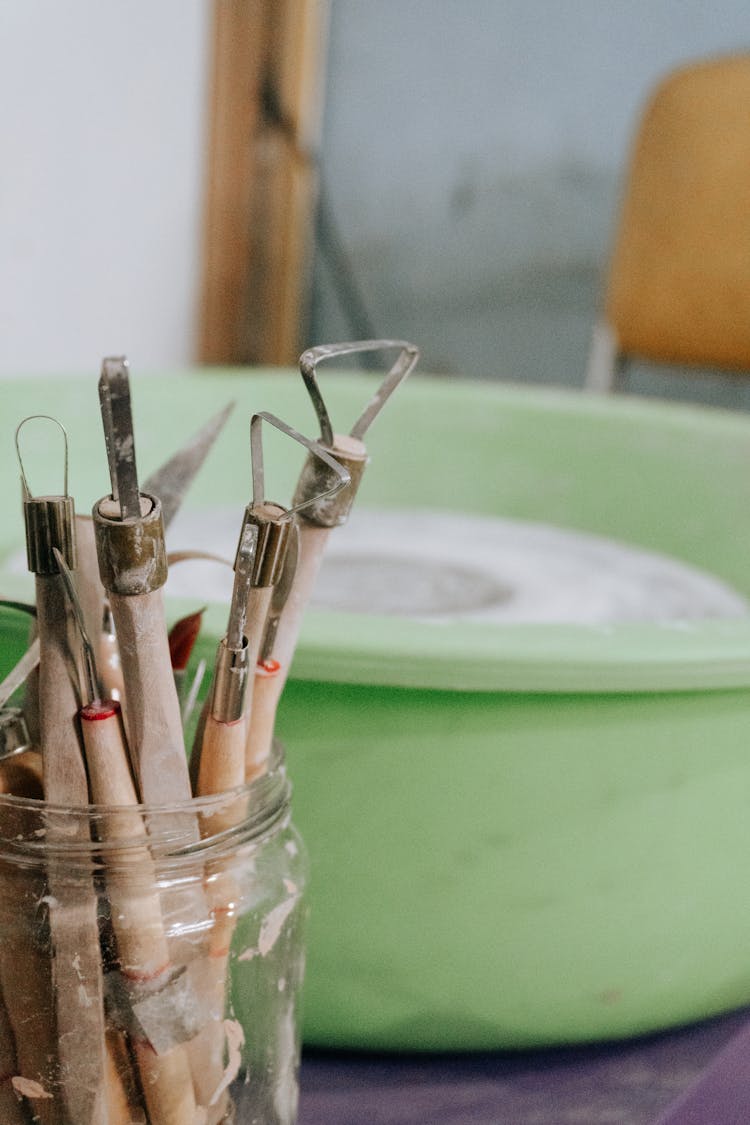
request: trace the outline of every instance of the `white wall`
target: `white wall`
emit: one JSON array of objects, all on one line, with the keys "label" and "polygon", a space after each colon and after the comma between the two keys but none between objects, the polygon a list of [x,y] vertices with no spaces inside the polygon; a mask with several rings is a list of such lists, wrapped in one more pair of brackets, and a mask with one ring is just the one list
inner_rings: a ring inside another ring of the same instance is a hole
[{"label": "white wall", "polygon": [[135,373],[188,364],[194,355],[204,158],[204,113],[210,0],[3,0],[0,11],[0,374],[97,371],[102,355],[127,351]]}]

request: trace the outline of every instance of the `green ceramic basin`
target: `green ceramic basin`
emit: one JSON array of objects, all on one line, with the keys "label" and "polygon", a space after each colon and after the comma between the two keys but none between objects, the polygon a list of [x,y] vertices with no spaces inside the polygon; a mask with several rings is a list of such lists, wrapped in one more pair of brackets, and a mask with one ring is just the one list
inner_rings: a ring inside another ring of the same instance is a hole
[{"label": "green ceramic basin", "polygon": [[[433,624],[390,617],[310,612],[279,718],[295,788],[295,818],[312,854],[312,885],[304,1035],[309,1043],[372,1048],[504,1048],[625,1036],[697,1019],[750,1001],[750,619],[603,626],[563,625]],[[418,507],[540,521],[652,548],[709,571],[750,595],[750,417],[683,406],[414,376],[383,413],[368,437],[371,458],[357,508]],[[250,496],[248,420],[254,410],[271,410],[307,433],[314,423],[299,377],[283,372],[207,372],[190,376],[133,378],[139,465],[143,477],[209,414],[234,397],[239,407],[186,502],[197,518],[213,506],[242,508]],[[94,376],[89,378],[0,382],[0,588],[9,595],[29,594],[30,582],[17,563],[23,534],[12,434],[22,416],[43,411],[60,417],[71,435],[71,491],[82,512],[109,488]],[[336,427],[346,430],[372,390],[367,376],[330,374],[324,387]],[[287,503],[300,465],[281,442],[268,438],[265,470],[273,498]],[[58,455],[39,449],[27,471],[33,492],[59,489]],[[24,625],[7,612],[0,619],[0,674],[22,650]],[[211,605],[201,652],[211,658],[227,607]]]}]

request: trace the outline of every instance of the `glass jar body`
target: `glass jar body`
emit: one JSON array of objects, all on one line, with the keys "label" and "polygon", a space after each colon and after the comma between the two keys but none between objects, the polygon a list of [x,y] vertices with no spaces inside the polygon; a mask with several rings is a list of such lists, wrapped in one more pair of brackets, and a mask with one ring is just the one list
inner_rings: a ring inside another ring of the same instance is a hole
[{"label": "glass jar body", "polygon": [[45,1125],[293,1125],[296,1121],[300,994],[304,968],[306,853],[289,815],[289,787],[282,767],[251,785],[228,794],[170,807],[58,809],[37,801],[0,796],[0,1118],[11,1125],[40,1121]]}]

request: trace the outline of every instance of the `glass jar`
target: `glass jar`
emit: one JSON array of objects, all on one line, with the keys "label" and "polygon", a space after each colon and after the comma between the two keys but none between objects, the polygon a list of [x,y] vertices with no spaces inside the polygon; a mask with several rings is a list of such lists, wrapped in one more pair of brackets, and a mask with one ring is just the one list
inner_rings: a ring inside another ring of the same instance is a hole
[{"label": "glass jar", "polygon": [[0,1120],[5,1125],[163,1125],[293,1125],[297,1115],[300,992],[304,968],[306,853],[289,817],[290,786],[281,760],[263,777],[230,793],[172,806],[55,808],[34,797],[0,795]]}]

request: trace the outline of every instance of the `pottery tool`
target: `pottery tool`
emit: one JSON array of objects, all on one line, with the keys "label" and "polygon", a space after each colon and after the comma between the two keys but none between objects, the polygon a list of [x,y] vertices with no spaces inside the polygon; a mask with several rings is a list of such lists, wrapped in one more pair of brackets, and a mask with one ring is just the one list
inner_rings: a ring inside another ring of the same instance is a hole
[{"label": "pottery tool", "polygon": [[[258,525],[246,521],[242,528],[235,563],[235,574],[227,630],[218,647],[208,708],[202,730],[197,789],[198,796],[230,791],[243,783],[246,732],[245,705],[250,663],[248,640],[245,631],[248,598],[252,580],[259,535]],[[220,811],[201,827],[204,835],[227,828]]]},{"label": "pottery tool", "polygon": [[[44,797],[49,807],[44,818],[49,841],[89,842],[88,830],[80,819],[66,815],[65,808],[85,806],[89,798],[86,772],[77,727],[78,701],[75,690],[76,662],[71,641],[64,584],[53,552],[56,547],[69,566],[75,568],[74,503],[68,492],[68,445],[66,432],[57,420],[40,414],[23,420],[16,429],[16,446],[21,474],[28,567],[35,575],[37,623],[40,650],[39,673],[39,735],[43,764]],[[63,1096],[67,1112],[76,1125],[98,1125],[105,1120],[103,1085],[105,1069],[103,991],[95,891],[88,879],[73,880],[53,853],[48,865],[49,915],[54,955],[52,963],[60,1069],[66,1078]],[[21,429],[33,420],[45,418],[59,427],[64,439],[64,485],[62,494],[34,497],[29,487],[19,445]]]},{"label": "pottery tool", "polygon": [[[127,359],[121,357],[104,359],[99,385],[100,401],[110,471],[111,495],[100,500],[93,508],[100,573],[112,609],[122,665],[125,694],[123,714],[138,793],[144,804],[173,805],[192,799],[177,691],[172,673],[162,589],[167,577],[167,561],[160,501],[156,496],[141,492],[138,485]],[[201,929],[187,921],[207,916],[208,909],[200,886],[190,890],[166,890],[162,897],[164,912],[174,920],[168,942],[174,964],[186,963],[200,954],[203,941]],[[201,1072],[202,1062],[187,1044],[194,1078]],[[198,821],[189,826],[179,817],[180,828],[199,838]],[[186,925],[176,924],[184,916]]]},{"label": "pottery tool", "polygon": [[[304,508],[329,501],[350,484],[350,473],[319,442],[310,440],[271,414],[263,412],[253,415],[251,423],[251,450],[253,485],[253,502],[245,511],[245,521],[256,522],[263,539],[256,562],[247,610],[252,666],[255,670],[250,686],[246,704],[247,722],[245,757],[245,780],[250,781],[264,771],[270,755],[271,740],[260,742],[250,734],[254,726],[255,688],[278,672],[279,668],[267,655],[261,662],[261,650],[268,625],[274,589],[279,583],[286,564],[290,541],[294,543],[293,556],[296,561],[298,540],[296,526],[297,515]],[[265,500],[262,445],[260,438],[261,421],[269,422],[308,450],[308,462],[320,463],[315,490],[305,497],[297,496],[291,507],[283,507]],[[261,687],[260,698],[260,726],[265,728],[264,716],[265,698]],[[286,601],[286,592],[279,595]]]},{"label": "pottery tool", "polygon": [[[201,819],[201,831],[209,836],[235,827],[246,813],[247,799],[234,792],[246,779],[246,730],[250,692],[272,590],[281,570],[295,512],[265,499],[261,427],[264,420],[326,462],[333,475],[332,491],[345,486],[348,476],[328,454],[273,415],[260,412],[252,416],[250,430],[252,498],[244,513],[234,565],[235,573],[227,630],[218,647],[211,692],[198,729],[193,766],[197,796],[227,793],[227,803]],[[203,980],[217,1018],[199,1037],[205,1066],[203,1078],[209,1098],[221,1087],[226,1038],[223,1018],[229,954],[236,921],[234,905],[238,894],[234,876],[222,866],[213,867],[205,885],[213,919],[209,942],[209,963]]]},{"label": "pottery tool", "polygon": [[[325,502],[341,492],[349,484],[350,474],[320,444],[302,435],[272,414],[261,412],[253,415],[250,426],[252,481],[252,501],[245,511],[244,527],[253,522],[258,528],[259,543],[247,604],[247,627],[250,665],[262,676],[268,676],[276,669],[267,662],[258,670],[258,663],[274,589],[281,577],[292,532],[293,522],[301,508]],[[308,459],[323,466],[317,478],[318,490],[287,508],[266,499],[261,431],[262,421],[267,422],[308,450]],[[266,746],[258,754],[247,736],[245,778],[249,781],[264,771],[267,760]],[[260,676],[255,674],[249,684],[246,702],[249,729],[254,703],[254,687]]]},{"label": "pottery tool", "polygon": [[[335,493],[348,483],[348,474],[329,453],[269,412],[260,412],[252,415],[250,427],[252,498],[245,510],[241,529],[237,560],[250,533],[254,545],[245,612],[245,644],[243,650],[244,667],[253,671],[243,682],[243,721],[247,745],[247,721],[251,712],[256,669],[274,588],[282,572],[288,545],[293,534],[296,508],[287,508],[266,499],[261,429],[262,423],[266,422],[307,449],[309,456],[320,458],[329,470],[328,492]],[[191,758],[190,771],[196,793],[218,792],[216,779],[210,780],[219,767],[211,765],[199,781],[205,740],[206,721],[212,703],[209,696],[198,724]],[[246,759],[243,780],[250,780],[255,771]],[[235,729],[235,738],[239,738],[239,731]]]},{"label": "pottery tool", "polygon": [[[340,492],[350,482],[350,474],[318,442],[310,440],[272,414],[261,412],[253,415],[250,425],[250,438],[253,491],[252,503],[245,508],[243,532],[247,525],[255,524],[259,538],[247,606],[247,643],[251,668],[257,667],[275,585],[279,582],[286,558],[292,531],[292,523],[301,507],[321,503]],[[310,460],[323,462],[325,473],[318,476],[318,490],[312,495],[300,499],[289,508],[265,499],[265,488],[261,426],[266,421],[306,449]],[[251,781],[264,770],[268,754],[255,754],[249,738],[252,722],[254,687],[260,676],[253,675],[247,688],[245,703],[246,722],[245,781]],[[260,671],[267,676],[272,672],[267,660]]]},{"label": "pottery tool", "polygon": [[[306,350],[300,358],[300,370],[318,419],[320,434],[318,445],[334,456],[337,462],[346,468],[351,478],[347,487],[333,494],[325,488],[330,482],[330,470],[315,457],[309,456],[302,470],[293,499],[294,508],[303,509],[299,516],[299,560],[293,584],[277,627],[272,656],[279,666],[276,674],[257,683],[262,702],[257,702],[249,726],[249,756],[263,758],[269,754],[278,703],[289,672],[304,613],[314,586],[331,529],[346,522],[360,484],[368,458],[363,437],[388,399],[414,368],[420,355],[416,346],[405,341],[389,340],[369,340],[320,346]],[[315,377],[316,368],[324,361],[357,354],[386,352],[398,350],[397,358],[348,435],[334,434],[329,415]]]},{"label": "pottery tool", "polygon": [[[125,857],[108,848],[105,854],[106,883],[120,970],[137,1023],[131,1035],[151,1125],[180,1125],[193,1120],[196,1110],[188,1058],[182,1042],[197,1030],[191,1023],[185,1032],[180,1017],[189,1003],[184,978],[173,976],[153,862],[148,847],[148,836],[131,771],[119,702],[101,697],[96,659],[73,578],[59,551],[55,553],[78,630],[82,650],[84,674],[81,694],[86,701],[79,712],[92,801],[101,806],[118,806],[115,812],[101,816],[101,835],[108,845],[119,840],[128,845]],[[150,999],[159,994],[156,1018]],[[139,840],[142,846],[134,850],[133,846]],[[158,1036],[159,1050],[152,1041]]]},{"label": "pottery tool", "polygon": [[125,691],[125,725],[140,795],[145,803],[162,804],[188,800],[191,795],[178,698],[172,674],[162,589],[168,575],[160,499],[140,491],[138,483],[127,360],[122,357],[104,359],[99,386],[101,409],[110,471],[111,495],[100,500],[93,510],[100,574],[112,610],[119,647]]},{"label": "pottery tool", "polygon": [[[139,527],[131,528],[129,537],[120,531],[119,539],[129,541],[115,548],[111,563],[122,584],[132,589],[134,575],[122,572],[131,564],[141,571],[141,584],[136,583],[138,596],[156,592],[166,578],[163,544],[164,534],[179,508],[186,492],[205,460],[234,407],[231,402],[215,415],[174,454],[147,478],[142,491],[138,487],[131,413],[127,361],[123,358],[104,361],[100,386],[100,395],[112,486],[112,498],[101,501],[94,513],[94,523],[102,529],[96,514],[123,522],[140,515],[141,505],[146,509],[146,527],[162,540],[152,559],[147,556],[135,561],[131,555],[139,536]],[[121,700],[124,693],[124,674],[118,646],[117,627],[109,599],[104,604],[104,624],[100,646],[100,670],[109,695]],[[175,739],[174,708],[169,699],[166,704],[169,717],[167,727]],[[125,504],[131,508],[125,516],[117,504],[120,489],[125,489]],[[164,575],[147,573],[158,557]],[[161,530],[158,532],[154,500],[161,510]],[[129,607],[134,615],[139,608],[134,601]],[[110,528],[108,534],[110,539],[118,534]],[[126,722],[131,719],[126,703]],[[120,617],[125,611],[120,607]]]},{"label": "pottery tool", "polygon": [[[91,517],[76,516],[79,582],[78,587],[89,636],[94,640],[98,637],[98,665],[106,695],[122,702],[124,694],[121,663],[113,617],[99,573],[94,526]],[[165,533],[178,510],[186,492],[205,460],[234,407],[234,403],[229,403],[202,427],[174,454],[148,477],[142,488],[145,493],[159,498],[162,508],[162,522]]]},{"label": "pottery tool", "polygon": [[179,508],[190,485],[200,469],[234,408],[234,402],[230,402],[193,435],[183,446],[143,482],[144,493],[158,497],[161,502],[163,528],[168,529]]},{"label": "pottery tool", "polygon": [[[199,729],[201,741],[198,763],[197,795],[228,792],[243,784],[246,740],[245,701],[249,670],[248,643],[245,633],[246,610],[258,539],[257,525],[243,524],[235,562],[235,576],[226,634],[218,646],[211,690]],[[212,870],[206,880],[206,894],[212,918],[207,959],[203,967],[202,984],[213,1018],[199,1035],[196,1049],[202,1066],[194,1071],[199,1101],[209,1104],[220,1087],[224,1070],[225,1042],[224,1018],[228,957],[235,921],[232,905],[236,898],[236,885],[233,876],[225,870]],[[201,818],[201,832],[205,837],[234,826],[243,816],[244,803],[234,798],[216,812]],[[219,1097],[214,1121],[224,1120],[229,1098],[224,1091]]]}]

